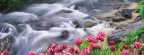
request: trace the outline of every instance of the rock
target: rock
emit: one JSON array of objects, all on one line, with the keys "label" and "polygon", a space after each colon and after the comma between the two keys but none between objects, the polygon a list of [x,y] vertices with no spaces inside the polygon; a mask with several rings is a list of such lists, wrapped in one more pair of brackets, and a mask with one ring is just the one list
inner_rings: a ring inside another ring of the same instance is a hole
[{"label": "rock", "polygon": [[114,18],[111,20],[114,22],[118,22],[123,21],[128,19],[125,18],[120,18],[116,19]]},{"label": "rock", "polygon": [[76,28],[80,27],[80,25],[78,21],[74,19],[72,20],[71,20],[73,24],[74,24]]},{"label": "rock", "polygon": [[143,20],[141,19],[143,18],[139,16],[133,21],[136,22]]},{"label": "rock", "polygon": [[[142,25],[141,21],[136,22],[125,25],[120,25],[118,26],[120,27],[116,28],[117,29],[108,34],[107,40],[109,44],[110,39],[111,40],[113,40],[117,43],[121,42],[124,37],[127,36],[130,31],[134,31],[135,30],[140,26]],[[113,25],[112,23],[111,25]],[[144,34],[143,33],[143,35],[144,35]]]},{"label": "rock", "polygon": [[69,34],[68,30],[63,30],[62,33],[61,38],[63,39],[68,38]]},{"label": "rock", "polygon": [[68,13],[72,13],[74,11],[68,10],[62,10],[62,12]]},{"label": "rock", "polygon": [[118,27],[117,26],[117,25],[113,23],[109,23],[110,27],[115,28],[115,27],[120,28]]},{"label": "rock", "polygon": [[90,27],[97,25],[97,23],[91,20],[85,20],[84,22],[84,26],[85,28]]},{"label": "rock", "polygon": [[140,9],[133,9],[134,14],[135,13],[139,13],[140,11]]},{"label": "rock", "polygon": [[108,44],[110,44],[109,41],[113,40],[117,43],[121,42],[122,40],[122,38],[118,35],[114,36],[108,36],[107,40],[108,42]]},{"label": "rock", "polygon": [[[14,41],[14,39],[12,35],[9,35],[5,36],[5,37],[0,39],[0,52],[3,52],[6,48],[7,50],[11,49],[12,45]],[[1,37],[1,36],[0,35],[0,37]]]},{"label": "rock", "polygon": [[131,18],[132,16],[132,10],[128,9],[124,9],[120,12],[123,17],[127,18]]}]

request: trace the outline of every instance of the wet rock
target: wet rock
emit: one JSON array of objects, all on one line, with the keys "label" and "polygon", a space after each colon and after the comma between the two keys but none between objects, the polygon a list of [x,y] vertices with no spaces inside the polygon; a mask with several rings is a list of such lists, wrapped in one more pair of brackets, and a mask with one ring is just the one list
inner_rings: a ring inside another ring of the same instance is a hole
[{"label": "wet rock", "polygon": [[123,21],[128,19],[125,18],[120,18],[116,19],[114,18],[111,20],[114,22],[118,22]]},{"label": "wet rock", "polygon": [[78,21],[73,19],[74,20],[71,20],[73,24],[74,24],[76,28],[80,27],[80,25]]},{"label": "wet rock", "polygon": [[140,11],[140,9],[133,9],[134,14],[135,13],[139,13]]},{"label": "wet rock", "polygon": [[84,27],[87,27],[85,28],[90,27],[97,25],[97,23],[91,20],[85,20],[84,23]]},{"label": "wet rock", "polygon": [[141,19],[143,18],[139,16],[133,21],[136,22],[143,20]]},{"label": "wet rock", "polygon": [[68,10],[62,10],[62,12],[68,13],[72,13],[74,11]]},{"label": "wet rock", "polygon": [[120,12],[123,17],[127,18],[131,18],[132,16],[132,10],[128,9],[124,9]]},{"label": "wet rock", "polygon": [[63,30],[62,33],[61,38],[63,39],[68,38],[69,34],[70,33],[66,30]]},{"label": "wet rock", "polygon": [[117,25],[113,23],[109,23],[110,27],[114,28],[115,27],[119,28],[121,27],[117,27]]},{"label": "wet rock", "polygon": [[5,36],[5,37],[0,39],[0,52],[2,52],[6,49],[10,50],[10,48],[11,48],[14,41],[14,39],[12,35],[9,35]]}]

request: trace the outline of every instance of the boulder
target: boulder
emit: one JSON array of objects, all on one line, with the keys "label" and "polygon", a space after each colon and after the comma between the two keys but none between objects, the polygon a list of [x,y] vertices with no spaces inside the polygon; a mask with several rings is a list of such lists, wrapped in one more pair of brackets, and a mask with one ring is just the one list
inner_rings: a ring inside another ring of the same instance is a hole
[{"label": "boulder", "polygon": [[[119,27],[118,27],[113,31],[109,33],[107,38],[108,44],[110,40],[113,40],[117,43],[121,42],[124,37],[128,35],[130,31],[134,31],[135,30],[140,26],[141,26],[141,21],[136,22],[125,25],[119,25]],[[144,34],[140,35],[142,37]],[[109,24],[112,25],[114,24]],[[142,40],[144,40],[143,38]],[[139,39],[140,39],[140,38],[139,37]]]},{"label": "boulder", "polygon": [[[7,35],[2,38],[0,38],[0,52],[2,52],[7,49],[8,50],[10,50],[14,41],[14,39],[12,35]],[[2,37],[1,35],[0,37]]]},{"label": "boulder", "polygon": [[132,16],[132,10],[128,9],[123,9],[120,13],[123,17],[127,18],[131,18]]},{"label": "boulder", "polygon": [[117,43],[121,42],[122,40],[123,39],[118,36],[109,36],[107,42],[108,40],[108,44],[111,44],[109,42],[112,40],[116,42]]}]

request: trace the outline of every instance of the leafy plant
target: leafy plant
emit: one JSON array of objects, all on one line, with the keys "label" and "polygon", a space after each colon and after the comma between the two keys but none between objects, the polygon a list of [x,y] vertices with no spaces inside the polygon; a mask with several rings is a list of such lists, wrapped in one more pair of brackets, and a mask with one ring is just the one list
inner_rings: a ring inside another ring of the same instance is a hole
[{"label": "leafy plant", "polygon": [[140,10],[140,12],[139,13],[142,18],[144,18],[144,0],[141,0],[141,1],[138,6],[138,7]]},{"label": "leafy plant", "polygon": [[22,0],[0,0],[0,6],[13,6],[17,4],[21,4],[20,5],[24,4],[24,1]]}]

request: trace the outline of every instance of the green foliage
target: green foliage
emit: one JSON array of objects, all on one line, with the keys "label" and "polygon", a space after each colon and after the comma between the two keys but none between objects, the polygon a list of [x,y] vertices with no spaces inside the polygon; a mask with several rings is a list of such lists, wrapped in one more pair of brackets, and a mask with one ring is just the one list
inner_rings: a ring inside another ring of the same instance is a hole
[{"label": "green foliage", "polygon": [[90,53],[90,55],[100,55],[101,51],[100,53],[100,50],[92,50]]},{"label": "green foliage", "polygon": [[142,25],[144,25],[144,19],[142,19]]},{"label": "green foliage", "polygon": [[140,0],[142,1],[140,2],[138,7],[139,7],[141,10],[143,6],[144,8],[144,0]]},{"label": "green foliage", "polygon": [[140,16],[143,17],[144,17],[144,7],[142,7],[142,9],[140,11]]},{"label": "green foliage", "polygon": [[144,0],[140,0],[142,1],[140,2],[138,8],[140,9],[140,13],[139,13],[141,17],[144,17]]},{"label": "green foliage", "polygon": [[118,47],[117,48],[116,55],[120,55],[121,49],[124,44],[125,43],[121,42],[114,45]]},{"label": "green foliage", "polygon": [[138,27],[136,31],[133,31],[129,32],[129,35],[123,38],[123,42],[129,45],[133,43],[133,42],[136,37],[144,32],[144,26],[140,26],[142,27]]},{"label": "green foliage", "polygon": [[0,0],[0,6],[13,6],[18,4],[19,5],[23,5],[24,3],[24,1],[22,0]]},{"label": "green foliage", "polygon": [[81,51],[84,47],[86,47],[91,43],[87,42],[84,38],[83,41],[79,48],[80,48]]}]

